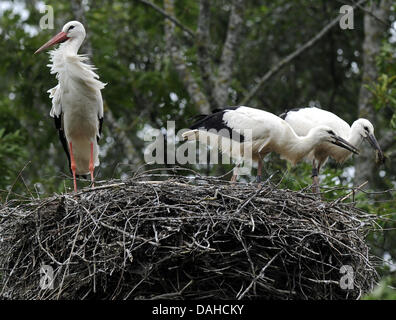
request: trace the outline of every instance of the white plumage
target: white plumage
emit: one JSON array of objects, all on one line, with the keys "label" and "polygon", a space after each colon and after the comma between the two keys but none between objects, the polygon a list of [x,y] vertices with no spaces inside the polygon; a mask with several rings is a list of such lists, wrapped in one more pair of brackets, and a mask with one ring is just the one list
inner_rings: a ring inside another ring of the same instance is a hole
[{"label": "white plumage", "polygon": [[[262,110],[241,106],[234,108],[229,108],[204,117],[195,124],[189,128],[193,129],[183,134],[184,139],[191,140],[198,140],[218,148],[223,152],[234,158],[244,158],[244,150],[251,151],[252,161],[258,161],[258,180],[261,176],[262,162],[263,157],[270,152],[278,153],[281,157],[289,161],[294,165],[305,157],[314,148],[321,143],[326,142],[339,145],[352,151],[357,152],[355,148],[339,137],[328,126],[319,126],[311,129],[308,133],[303,136],[298,136],[287,122],[273,114]],[[231,153],[229,146],[232,142],[231,135],[237,136],[241,135],[241,140],[237,148],[233,148]],[[224,134],[213,132],[213,130],[229,132],[228,138],[224,138]],[[247,135],[242,131],[246,130],[250,130],[251,135]],[[222,140],[213,138],[222,136]]]},{"label": "white plumage", "polygon": [[88,57],[77,53],[85,37],[85,29],[79,21],[72,21],[65,24],[61,32],[35,52],[37,53],[57,43],[62,42],[58,49],[52,50],[50,54],[51,64],[47,65],[51,68],[51,73],[56,75],[59,84],[48,91],[52,100],[52,108],[49,116],[54,117],[61,141],[69,160],[74,179],[74,186],[77,191],[75,176],[90,174],[93,183],[93,168],[99,165],[99,147],[97,141],[100,136],[101,126],[103,119],[103,104],[101,90],[106,85],[98,80],[99,76],[94,72],[95,68],[87,63]]},{"label": "white plumage", "polygon": [[[331,112],[313,107],[309,107],[291,110],[280,115],[293,129],[299,135],[305,135],[314,127],[320,125],[325,125],[333,129],[334,132],[354,146],[359,147],[363,140],[367,139],[372,146],[377,150],[380,162],[384,162],[384,157],[374,134],[374,128],[370,121],[362,118],[357,120],[350,126],[342,119]],[[326,162],[329,156],[339,163],[343,163],[352,155],[351,151],[326,142],[318,145],[308,154],[307,158],[313,161],[313,177],[317,177],[319,170]]]}]

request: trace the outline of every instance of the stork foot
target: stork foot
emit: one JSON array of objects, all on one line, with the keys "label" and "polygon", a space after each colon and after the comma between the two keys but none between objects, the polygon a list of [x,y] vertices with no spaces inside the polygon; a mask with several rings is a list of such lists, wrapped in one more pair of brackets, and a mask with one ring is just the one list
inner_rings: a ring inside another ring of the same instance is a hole
[{"label": "stork foot", "polygon": [[256,178],[256,183],[261,183],[262,181],[262,179],[261,175],[257,175]]}]

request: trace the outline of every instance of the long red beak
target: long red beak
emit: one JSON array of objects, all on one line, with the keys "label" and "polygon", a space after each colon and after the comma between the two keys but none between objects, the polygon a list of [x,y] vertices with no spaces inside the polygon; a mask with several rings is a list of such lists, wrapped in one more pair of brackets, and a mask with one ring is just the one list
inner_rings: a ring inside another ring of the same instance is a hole
[{"label": "long red beak", "polygon": [[34,54],[36,54],[58,43],[60,43],[66,41],[68,38],[66,33],[64,32],[60,32],[55,36],[43,45],[37,50],[36,50]]}]

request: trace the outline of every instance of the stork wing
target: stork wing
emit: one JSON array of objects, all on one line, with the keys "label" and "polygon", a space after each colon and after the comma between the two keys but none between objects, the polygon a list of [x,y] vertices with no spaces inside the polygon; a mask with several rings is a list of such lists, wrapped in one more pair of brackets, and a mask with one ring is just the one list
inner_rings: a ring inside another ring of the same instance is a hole
[{"label": "stork wing", "polygon": [[339,135],[344,138],[348,138],[350,131],[350,127],[347,122],[340,118],[336,115],[328,111],[314,107],[307,107],[305,108],[299,108],[293,109],[282,115],[283,117],[291,126],[298,135],[303,136],[307,135],[310,129],[319,125],[325,125],[330,127]]},{"label": "stork wing", "polygon": [[69,165],[69,170],[71,167],[70,156],[67,142],[65,134],[63,128],[62,109],[61,104],[61,89],[59,83],[58,85],[53,88],[52,88],[47,91],[50,95],[49,96],[52,100],[52,107],[50,112],[50,116],[54,118],[55,124],[55,126],[58,132],[59,138],[67,157]]},{"label": "stork wing", "polygon": [[[285,125],[283,120],[271,113],[262,110],[241,106],[239,107],[233,107],[219,110],[209,115],[200,117],[199,121],[190,127],[190,129],[204,129],[209,130],[214,129],[218,131],[221,136],[223,129],[227,130],[230,137],[235,140],[242,142],[246,140],[257,140],[267,138],[270,134],[271,130],[275,130]],[[249,135],[246,138],[245,135]]]},{"label": "stork wing", "polygon": [[101,92],[100,90],[97,90],[97,94],[98,114],[99,127],[98,128],[97,142],[99,142],[100,136],[101,138],[103,122],[104,118],[103,101],[102,97]]},{"label": "stork wing", "polygon": [[[242,106],[234,110],[229,110],[224,114],[223,119],[227,126],[231,128],[236,131],[241,132],[242,136],[244,132],[250,135],[252,140],[257,140],[264,139],[270,136],[271,132],[276,132],[279,128],[284,126],[284,121],[278,117],[271,113],[263,110]],[[244,130],[251,130],[251,132],[246,131]]]},{"label": "stork wing", "polygon": [[71,164],[69,151],[67,142],[65,134],[63,129],[62,120],[62,114],[59,115],[54,117],[55,122],[55,126],[58,132],[59,138],[60,141],[66,154],[68,160],[70,172],[71,172]]},{"label": "stork wing", "polygon": [[50,112],[50,116],[55,118],[60,116],[62,111],[61,106],[61,91],[59,83],[57,86],[48,90],[49,96],[52,100],[52,107]]}]

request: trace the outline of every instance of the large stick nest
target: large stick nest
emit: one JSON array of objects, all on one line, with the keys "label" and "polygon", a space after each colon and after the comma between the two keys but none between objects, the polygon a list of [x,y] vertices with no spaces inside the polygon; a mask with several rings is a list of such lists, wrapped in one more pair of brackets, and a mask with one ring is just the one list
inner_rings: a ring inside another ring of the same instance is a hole
[{"label": "large stick nest", "polygon": [[[212,178],[190,178],[174,176],[164,181],[143,181],[154,177],[141,176],[127,181],[115,181],[91,190],[85,189],[79,192],[53,196],[45,199],[24,201],[18,200],[9,201],[0,208],[0,297],[14,299],[193,299],[211,298],[224,299],[356,299],[373,288],[377,277],[365,239],[367,233],[373,225],[374,217],[358,209],[353,204],[344,204],[340,201],[324,202],[308,193],[277,189],[273,184],[231,184]],[[343,275],[339,270],[344,264],[353,268],[353,288],[341,289],[340,280]],[[43,266],[53,267],[53,287],[39,284],[45,277]]]}]

